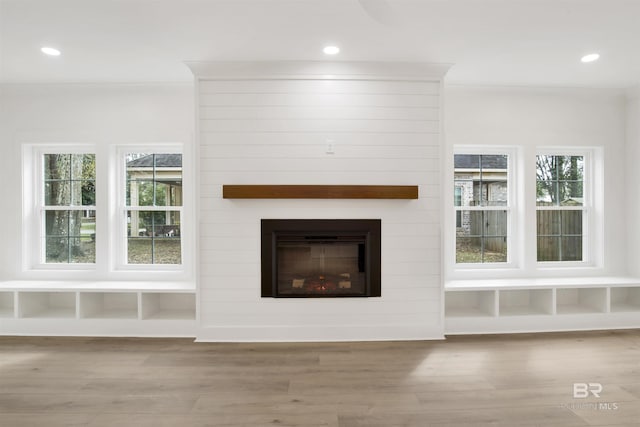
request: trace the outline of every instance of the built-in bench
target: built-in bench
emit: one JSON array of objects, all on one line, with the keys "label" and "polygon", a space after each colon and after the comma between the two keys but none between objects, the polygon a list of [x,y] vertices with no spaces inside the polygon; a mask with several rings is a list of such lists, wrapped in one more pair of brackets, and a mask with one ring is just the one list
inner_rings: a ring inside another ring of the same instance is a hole
[{"label": "built-in bench", "polygon": [[564,278],[507,279],[487,280],[453,280],[445,283],[445,334],[469,334],[515,332],[527,332],[602,329],[640,328],[640,278],[624,277],[593,277],[577,278]]},{"label": "built-in bench", "polygon": [[101,335],[118,336],[195,336],[195,284],[188,282],[88,281],[0,281],[0,335],[82,335],[97,336]]}]

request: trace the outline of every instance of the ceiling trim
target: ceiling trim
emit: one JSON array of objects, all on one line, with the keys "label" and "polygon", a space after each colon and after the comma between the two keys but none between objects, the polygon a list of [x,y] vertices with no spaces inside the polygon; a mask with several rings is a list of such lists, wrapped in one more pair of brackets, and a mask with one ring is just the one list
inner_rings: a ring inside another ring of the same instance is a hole
[{"label": "ceiling trim", "polygon": [[367,80],[373,79],[378,80],[442,80],[452,64],[443,64],[400,62],[346,62],[312,61],[240,62],[222,62],[188,61],[184,63],[191,69],[196,78],[205,80],[214,79],[218,80],[267,79],[280,79]]}]

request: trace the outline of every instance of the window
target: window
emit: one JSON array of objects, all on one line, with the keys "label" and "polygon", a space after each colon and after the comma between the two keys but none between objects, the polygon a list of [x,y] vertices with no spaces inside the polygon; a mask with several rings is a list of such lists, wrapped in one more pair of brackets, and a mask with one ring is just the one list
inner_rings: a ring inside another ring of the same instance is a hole
[{"label": "window", "polygon": [[585,155],[557,155],[541,154],[536,157],[537,250],[537,261],[584,261],[583,231],[586,218],[585,187]]},{"label": "window", "polygon": [[508,262],[509,224],[510,215],[509,200],[509,156],[505,154],[472,154],[460,153],[454,155],[454,206],[456,218],[456,264],[479,263],[504,263]]},{"label": "window", "polygon": [[178,153],[155,153],[129,152],[124,155],[126,175],[125,191],[126,239],[126,264],[171,264],[178,265],[182,263],[181,225],[182,201],[182,155]]},{"label": "window", "polygon": [[[189,255],[194,251],[192,221],[193,211],[184,205],[194,198],[189,189],[184,190],[183,148],[181,144],[129,145],[120,147],[76,144],[36,144],[23,144],[23,174],[22,178],[23,206],[22,251],[23,269],[32,278],[90,278],[101,280],[117,277],[134,280],[167,274],[180,280],[193,276],[194,262],[185,262],[185,249]],[[187,172],[187,182],[191,179]]]},{"label": "window", "polygon": [[40,263],[63,263],[94,264],[96,260],[96,198],[95,183],[96,175],[94,154],[44,153],[40,158],[41,162],[39,170],[41,194],[40,198],[41,226],[41,249]]}]

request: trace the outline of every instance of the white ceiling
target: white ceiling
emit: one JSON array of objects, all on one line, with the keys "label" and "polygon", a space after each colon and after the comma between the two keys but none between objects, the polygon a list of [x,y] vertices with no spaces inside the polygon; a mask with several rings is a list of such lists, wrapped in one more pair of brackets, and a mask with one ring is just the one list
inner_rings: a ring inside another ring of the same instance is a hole
[{"label": "white ceiling", "polygon": [[[629,87],[640,83],[640,0],[0,0],[0,82],[189,82],[192,77],[183,60],[329,60],[320,50],[325,44],[334,43],[342,47],[342,52],[330,60],[351,61],[417,61],[455,64],[447,76],[448,83],[481,84],[609,87]],[[64,53],[58,58],[46,57],[38,50],[45,45],[57,47]],[[591,64],[580,64],[580,56],[594,51],[601,53],[601,60]]]}]

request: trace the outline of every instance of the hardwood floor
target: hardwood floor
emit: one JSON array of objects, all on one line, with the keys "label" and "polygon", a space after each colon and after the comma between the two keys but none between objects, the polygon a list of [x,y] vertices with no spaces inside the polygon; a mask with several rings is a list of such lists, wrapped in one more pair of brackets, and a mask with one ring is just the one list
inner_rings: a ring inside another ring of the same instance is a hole
[{"label": "hardwood floor", "polygon": [[[229,344],[197,343],[184,339],[143,339],[0,337],[0,426],[92,426],[320,426],[349,427],[442,426],[640,426],[640,330],[624,331],[461,337],[432,342],[400,342]],[[602,383],[601,397],[573,398],[573,383]]]}]

